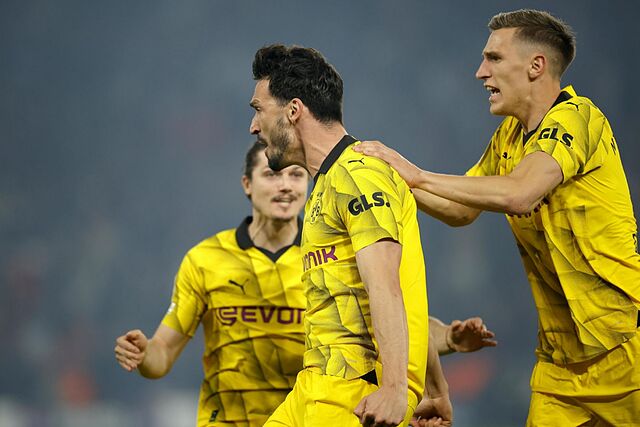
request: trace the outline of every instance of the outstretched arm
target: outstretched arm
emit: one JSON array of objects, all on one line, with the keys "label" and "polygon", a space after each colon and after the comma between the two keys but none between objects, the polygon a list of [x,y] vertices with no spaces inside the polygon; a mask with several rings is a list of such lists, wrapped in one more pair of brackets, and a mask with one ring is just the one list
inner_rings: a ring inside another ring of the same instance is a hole
[{"label": "outstretched arm", "polygon": [[430,337],[434,342],[435,347],[440,355],[445,355],[454,352],[471,352],[479,350],[485,347],[493,347],[497,345],[497,341],[494,340],[495,335],[492,331],[488,330],[482,319],[479,317],[470,318],[463,321],[457,320],[452,321],[448,326],[435,317],[429,317],[429,324]]},{"label": "outstretched arm", "polygon": [[[537,152],[527,155],[508,176],[459,176],[434,173],[422,170],[393,150],[376,141],[367,141],[352,147],[355,151],[381,158],[389,163],[403,178],[411,188],[418,189],[474,210],[486,210],[517,215],[525,214],[534,209],[549,192],[562,182],[563,174],[558,162],[547,153]],[[445,211],[446,204],[438,199],[426,199],[420,202],[421,209],[440,219],[451,217],[452,221],[460,221],[463,225],[466,218],[477,218],[473,211],[467,211],[454,204],[448,207],[454,212],[449,214]]]},{"label": "outstretched arm", "polygon": [[431,216],[445,223],[450,226],[457,227],[468,225],[472,223],[482,212],[482,210],[469,207],[459,203],[441,197],[418,188],[412,188],[412,192],[416,201],[418,209]]},{"label": "outstretched arm", "polygon": [[142,376],[153,379],[163,377],[168,373],[189,340],[188,336],[180,333],[165,325],[161,324],[150,341],[140,330],[131,330],[116,339],[115,354],[116,359],[123,368],[130,372],[137,369]]},{"label": "outstretched arm", "polygon": [[353,150],[368,155],[380,158],[388,163],[391,167],[395,169],[411,188],[418,207],[422,211],[452,226],[461,226],[469,224],[475,220],[481,212],[481,210],[475,209],[423,190],[417,186],[417,181],[423,171],[396,151],[386,146],[378,141],[366,141],[354,146]]}]

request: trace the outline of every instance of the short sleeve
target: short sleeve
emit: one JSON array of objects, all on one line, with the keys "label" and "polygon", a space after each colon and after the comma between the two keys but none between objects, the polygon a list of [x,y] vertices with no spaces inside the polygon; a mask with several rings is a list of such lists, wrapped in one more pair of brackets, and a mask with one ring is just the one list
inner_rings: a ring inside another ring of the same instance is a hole
[{"label": "short sleeve", "polygon": [[344,224],[351,239],[353,248],[356,252],[382,239],[392,239],[402,244],[402,219],[404,203],[404,198],[408,192],[403,196],[402,186],[407,186],[400,178],[398,184],[394,179],[394,172],[387,164],[377,159],[367,159],[365,164],[338,164],[339,170],[336,176],[336,208],[341,219]]},{"label": "short sleeve", "polygon": [[595,130],[598,126],[602,129],[602,123],[598,124],[598,118],[592,118],[591,114],[600,113],[587,104],[582,104],[578,106],[571,104],[549,114],[543,121],[536,136],[537,140],[528,147],[525,155],[538,151],[542,151],[553,157],[559,165],[563,173],[563,183],[576,176],[584,174],[602,165],[604,161],[604,152],[601,148],[600,137],[589,130]]},{"label": "short sleeve", "polygon": [[192,337],[195,333],[200,322],[202,316],[206,310],[206,304],[204,294],[203,277],[191,260],[189,254],[187,254],[181,264],[175,279],[171,303],[162,323],[183,334]]}]

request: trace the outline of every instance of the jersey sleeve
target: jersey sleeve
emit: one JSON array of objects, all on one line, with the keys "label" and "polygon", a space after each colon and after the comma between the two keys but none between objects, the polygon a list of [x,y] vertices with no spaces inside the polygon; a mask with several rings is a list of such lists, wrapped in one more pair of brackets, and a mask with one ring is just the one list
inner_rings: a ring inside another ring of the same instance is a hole
[{"label": "jersey sleeve", "polygon": [[366,159],[366,164],[358,163],[337,165],[341,168],[336,181],[336,208],[341,219],[344,224],[351,239],[353,248],[356,252],[382,239],[392,239],[402,244],[402,216],[404,203],[401,186],[393,179],[393,170],[385,163],[377,159]]},{"label": "jersey sleeve", "polygon": [[[589,119],[591,114],[602,114],[589,105],[583,103],[578,105],[570,104],[547,115],[540,125],[536,141],[528,147],[525,155],[540,151],[547,153],[554,158],[562,170],[564,183],[575,176],[587,173],[599,167],[603,164],[606,153],[600,139],[602,124]],[[603,116],[601,122],[605,122]],[[598,135],[598,126],[600,130]]]},{"label": "jersey sleeve", "polygon": [[201,274],[193,263],[188,253],[181,264],[175,279],[171,303],[162,323],[183,334],[193,337],[202,317],[206,310],[203,278]]}]

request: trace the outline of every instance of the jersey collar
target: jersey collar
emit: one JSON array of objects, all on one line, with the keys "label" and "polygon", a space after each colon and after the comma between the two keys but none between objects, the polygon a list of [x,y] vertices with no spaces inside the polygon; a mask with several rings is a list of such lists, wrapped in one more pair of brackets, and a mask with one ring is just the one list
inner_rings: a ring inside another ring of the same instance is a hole
[{"label": "jersey collar", "polygon": [[353,136],[346,134],[331,151],[322,163],[317,173],[314,177],[314,183],[316,182],[320,174],[326,174],[327,172],[347,147],[357,141]]},{"label": "jersey collar", "polygon": [[[568,88],[563,89],[551,107],[550,110],[552,109],[559,104],[566,101],[570,99],[576,95],[571,86],[566,87]],[[570,91],[568,90],[566,89],[570,89]]]},{"label": "jersey collar", "polygon": [[293,245],[300,246],[301,244],[302,222],[299,216],[297,219],[298,227],[297,234],[292,245],[285,246],[275,253],[271,252],[266,249],[256,246],[250,236],[248,230],[249,226],[253,220],[253,216],[247,216],[236,229],[235,235],[238,246],[243,250],[247,250],[254,247],[262,252],[275,262],[283,253]]},{"label": "jersey collar", "polygon": [[[563,89],[554,102],[549,111],[559,104],[568,100],[577,95],[572,86],[570,85]],[[536,128],[527,133],[523,135],[523,144],[525,144],[530,138],[532,136],[538,131],[539,125]]]}]

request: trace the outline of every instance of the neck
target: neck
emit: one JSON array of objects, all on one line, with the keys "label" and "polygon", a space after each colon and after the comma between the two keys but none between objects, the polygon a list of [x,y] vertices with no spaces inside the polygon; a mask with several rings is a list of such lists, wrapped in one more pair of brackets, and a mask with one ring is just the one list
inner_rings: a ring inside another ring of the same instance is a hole
[{"label": "neck", "polygon": [[248,228],[249,235],[255,246],[263,248],[272,252],[276,252],[281,249],[294,243],[298,230],[298,226],[297,217],[282,220],[267,218],[253,210],[253,219]]},{"label": "neck", "polygon": [[304,151],[305,163],[305,167],[313,177],[316,175],[322,163],[331,151],[337,144],[347,133],[343,125],[339,123],[326,125],[314,120],[308,122],[300,127],[298,131],[300,140]]},{"label": "neck", "polygon": [[534,88],[529,95],[528,109],[520,115],[522,117],[516,117],[520,122],[525,133],[527,133],[537,128],[556,100],[561,92],[560,83],[559,81],[554,81],[541,88]]}]

